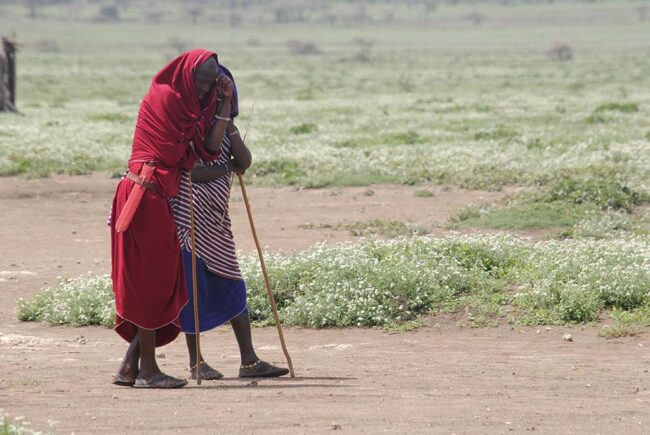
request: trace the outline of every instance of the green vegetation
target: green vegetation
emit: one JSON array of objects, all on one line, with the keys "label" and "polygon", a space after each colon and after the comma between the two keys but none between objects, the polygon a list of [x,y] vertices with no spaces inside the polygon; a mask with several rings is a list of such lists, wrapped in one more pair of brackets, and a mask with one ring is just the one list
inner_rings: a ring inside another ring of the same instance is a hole
[{"label": "green vegetation", "polygon": [[[0,409],[0,435],[36,435],[43,434],[43,432],[37,432],[33,430],[28,427],[30,423],[24,421],[24,417],[20,416],[17,417],[12,420],[5,414],[3,409]],[[50,426],[50,431],[47,433],[52,433],[52,429]]]},{"label": "green vegetation", "polygon": [[424,190],[420,189],[415,191],[414,194],[417,197],[424,198],[433,197],[434,195],[434,193],[429,190]]},{"label": "green vegetation", "polygon": [[401,236],[424,235],[428,233],[428,229],[426,227],[415,225],[417,226],[408,225],[400,221],[390,220],[375,219],[364,222],[356,222],[351,224],[347,224],[334,227],[336,229],[345,229],[349,231],[351,235],[367,237],[370,236],[381,236],[394,238]]},{"label": "green vegetation", "polygon": [[306,124],[301,124],[290,129],[290,132],[296,135],[303,134],[311,133],[317,131],[318,128],[317,125],[309,123],[304,123]]},{"label": "green vegetation", "polygon": [[[334,225],[328,224],[323,224],[316,226],[313,224],[304,224],[299,227],[306,229],[318,228],[323,229],[344,230],[348,231],[352,236],[359,237],[382,237],[393,238],[405,236],[426,235],[429,231],[426,227],[419,225],[408,225],[400,221],[392,220],[374,219],[368,221],[345,224],[338,224]],[[366,196],[372,196],[374,193],[371,189],[366,192]]]},{"label": "green vegetation", "polygon": [[532,229],[542,229],[560,227],[568,227],[578,223],[591,209],[591,208],[570,206],[561,202],[551,203],[514,204],[503,207],[486,208],[482,211],[473,206],[469,206],[460,210],[453,219],[456,222],[461,223],[463,227],[478,227],[521,230]]},{"label": "green vegetation", "polygon": [[595,111],[596,113],[600,112],[604,112],[613,111],[624,113],[634,113],[639,111],[639,106],[635,103],[607,103],[599,106]]},{"label": "green vegetation", "polygon": [[[317,246],[296,256],[268,255],[266,259],[282,318],[286,323],[311,327],[348,326],[380,326],[395,329],[402,323],[417,320],[421,314],[441,312],[468,312],[467,323],[474,326],[494,325],[504,319],[523,324],[545,324],[587,322],[595,320],[606,310],[612,310],[614,320],[623,325],[632,322],[650,324],[650,241],[646,238],[631,237],[623,240],[580,239],[535,243],[504,234],[463,236],[439,239],[420,237],[387,241],[367,240],[357,243]],[[85,276],[43,291],[31,301],[19,301],[19,317],[24,320],[42,320],[57,323],[113,325],[112,291],[109,277]],[[272,319],[261,272],[255,256],[241,257],[242,269],[249,288],[249,309],[252,319],[260,324],[270,324]]]},{"label": "green vegetation", "polygon": [[[632,190],[647,194],[650,175],[650,148],[647,136],[650,129],[650,58],[642,56],[650,31],[644,22],[629,21],[635,6],[629,2],[601,1],[596,4],[566,0],[550,2],[442,2],[414,1],[401,8],[385,1],[368,3],[362,8],[355,2],[325,2],[317,6],[308,1],[232,2],[227,5],[209,0],[193,7],[179,1],[156,5],[138,2],[69,2],[34,2],[34,15],[23,1],[2,2],[0,28],[16,32],[19,45],[18,106],[25,116],[0,114],[0,175],[24,174],[33,178],[55,173],[81,174],[98,169],[121,174],[127,161],[139,103],[155,72],[173,56],[194,46],[213,48],[235,74],[241,99],[239,126],[244,129],[254,99],[256,107],[247,139],[254,153],[254,164],[247,173],[254,183],[310,187],[367,185],[373,183],[448,184],[477,189],[497,189],[507,183],[528,187],[572,173],[598,169],[616,171]],[[550,56],[557,38],[555,30],[561,30],[563,57]],[[416,29],[427,29],[422,39]],[[468,17],[482,17],[480,23]]]},{"label": "green vegetation", "polygon": [[64,280],[55,287],[46,289],[37,294],[29,303],[22,299],[18,299],[18,319],[24,321],[46,321],[53,324],[69,324],[74,326],[103,325],[109,326],[113,324],[115,318],[114,301],[112,290],[112,283],[108,277],[97,277],[89,275],[73,280]]},{"label": "green vegetation", "polygon": [[[619,229],[633,231],[638,234],[644,233],[644,221],[639,221],[638,225],[632,224],[627,216],[638,206],[649,201],[648,192],[634,189],[614,172],[601,173],[593,169],[586,169],[583,174],[563,174],[559,177],[548,180],[540,180],[541,185],[534,189],[529,189],[504,201],[501,205],[467,206],[458,211],[452,219],[454,225],[466,227],[483,227],[520,230],[527,229],[562,228],[576,227],[576,236],[589,237],[589,227],[600,225],[609,226],[609,232]],[[603,230],[593,229],[592,234],[597,238],[597,232]]]},{"label": "green vegetation", "polygon": [[644,306],[630,311],[617,309],[612,311],[611,316],[615,323],[614,325],[605,325],[599,333],[599,335],[608,338],[617,338],[627,336],[633,336],[638,335],[642,328],[650,327],[650,307]]}]

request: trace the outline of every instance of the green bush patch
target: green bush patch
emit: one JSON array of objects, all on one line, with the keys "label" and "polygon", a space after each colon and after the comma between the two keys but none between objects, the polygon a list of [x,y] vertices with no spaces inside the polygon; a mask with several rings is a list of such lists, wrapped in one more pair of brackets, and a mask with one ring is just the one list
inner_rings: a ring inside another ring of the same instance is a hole
[{"label": "green bush patch", "polygon": [[624,113],[634,113],[639,111],[638,103],[615,103],[606,103],[601,105],[594,110],[595,113],[606,112],[612,112],[612,111]]},{"label": "green bush patch", "polygon": [[[643,238],[608,240],[582,239],[536,243],[505,234],[483,234],[444,238],[414,237],[386,241],[370,239],[355,243],[318,246],[294,256],[273,254],[266,257],[281,316],[286,323],[312,327],[341,326],[375,326],[390,327],[415,320],[423,313],[466,311],[468,324],[475,326],[495,325],[514,305],[513,321],[524,324],[575,323],[595,321],[604,310],[610,310],[621,324],[650,325],[650,267],[650,240]],[[18,301],[19,319],[77,325],[100,324],[112,327],[114,312],[110,276],[84,276],[44,290],[30,301]],[[244,256],[239,261],[249,289],[248,304],[251,318],[262,325],[273,321],[257,256]],[[516,294],[507,289],[517,288]]]},{"label": "green bush patch", "polygon": [[603,124],[608,122],[607,118],[606,118],[600,114],[591,114],[584,119],[584,122],[588,124]]},{"label": "green bush patch", "polygon": [[629,187],[625,180],[619,179],[615,173],[601,172],[585,178],[572,175],[566,175],[558,177],[552,181],[538,199],[546,202],[564,201],[575,204],[593,204],[603,209],[622,209],[630,212],[635,205],[647,200],[646,196]]},{"label": "green bush patch", "polygon": [[290,128],[290,132],[295,135],[298,135],[312,133],[318,130],[318,128],[316,124],[308,123],[304,123]]},{"label": "green bush patch", "polygon": [[432,191],[428,190],[417,190],[414,192],[414,196],[417,197],[424,198],[433,197],[434,195],[434,193]]},{"label": "green bush patch", "polygon": [[18,299],[18,319],[24,321],[46,321],[53,324],[69,324],[75,326],[99,325],[112,326],[115,318],[112,282],[108,275],[100,276],[87,275],[73,280],[64,280],[54,287],[43,290],[39,293],[29,302],[22,299]]},{"label": "green bush patch", "polygon": [[387,135],[383,143],[387,144],[404,145],[411,145],[416,144],[421,142],[422,140],[421,136],[415,131],[409,130],[410,131],[393,133]]},{"label": "green bush patch", "polygon": [[429,232],[427,228],[419,225],[414,226],[406,224],[400,221],[376,219],[370,221],[341,225],[334,228],[339,229],[343,228],[349,231],[352,236],[378,236],[393,237],[419,235],[424,235]]},{"label": "green bush patch", "polygon": [[494,140],[511,139],[517,136],[517,132],[513,130],[503,127],[498,127],[494,129],[478,131],[474,135],[474,140]]},{"label": "green bush patch", "polygon": [[457,212],[454,220],[465,227],[476,227],[519,230],[569,227],[579,222],[591,208],[587,206],[577,206],[560,201],[548,203],[521,204],[490,208],[482,212],[477,207],[466,207]]},{"label": "green bush patch", "polygon": [[132,117],[119,113],[100,113],[96,114],[92,114],[88,116],[89,121],[102,122],[106,122],[125,123],[133,121]]}]

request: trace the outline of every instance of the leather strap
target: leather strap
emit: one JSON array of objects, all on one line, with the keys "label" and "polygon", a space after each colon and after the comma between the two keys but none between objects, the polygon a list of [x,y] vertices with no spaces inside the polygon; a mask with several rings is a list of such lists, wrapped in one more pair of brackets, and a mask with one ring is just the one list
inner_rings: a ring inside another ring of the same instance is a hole
[{"label": "leather strap", "polygon": [[154,192],[158,192],[158,190],[157,186],[153,183],[152,182],[143,180],[143,178],[135,174],[130,171],[128,171],[126,177],[134,182],[139,185],[141,185]]}]

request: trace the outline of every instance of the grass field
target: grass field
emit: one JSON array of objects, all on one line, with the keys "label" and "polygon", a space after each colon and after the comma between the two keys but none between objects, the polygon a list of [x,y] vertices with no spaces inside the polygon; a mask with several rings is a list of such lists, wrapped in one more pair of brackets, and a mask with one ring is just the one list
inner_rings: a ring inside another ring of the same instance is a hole
[{"label": "grass field", "polygon": [[[637,19],[635,2],[557,2],[543,5],[506,7],[490,2],[473,6],[441,6],[425,21],[420,7],[393,7],[396,21],[333,26],[316,23],[260,24],[264,10],[242,10],[243,25],[232,28],[220,14],[191,25],[181,11],[171,11],[163,23],[151,24],[133,5],[119,22],[93,23],[99,5],[84,5],[70,17],[72,6],[43,8],[41,18],[28,19],[23,5],[2,6],[0,30],[15,31],[22,48],[19,54],[18,104],[25,117],[3,115],[0,119],[0,174],[46,175],[60,172],[76,174],[100,169],[121,173],[127,160],[138,104],[155,72],[180,50],[197,46],[213,49],[234,72],[241,94],[242,128],[255,98],[256,108],[248,139],[256,158],[252,172],[259,182],[314,187],[329,185],[360,185],[376,182],[417,183],[427,181],[494,190],[504,184],[541,185],[565,172],[581,175],[614,171],[641,192],[649,192],[650,153],[648,143],[650,132],[648,40],[650,25]],[[569,61],[556,60],[548,52],[557,43],[569,45],[574,57]],[[463,17],[477,10],[486,20],[477,26]],[[377,6],[379,18],[388,6]]]},{"label": "grass field", "polygon": [[[249,173],[255,183],[304,187],[367,185],[372,183],[445,184],[490,191],[514,183],[519,193],[497,204],[470,204],[449,223],[456,228],[558,229],[548,249],[561,253],[573,249],[605,249],[613,239],[616,248],[608,254],[615,264],[624,264],[631,246],[647,252],[649,221],[646,205],[650,196],[650,22],[641,17],[641,2],[461,2],[443,2],[427,13],[424,2],[398,6],[385,2],[359,7],[347,2],[304,3],[301,18],[280,15],[287,2],[253,3],[248,7],[204,6],[194,25],[180,3],[167,3],[164,10],[129,2],[117,9],[120,19],[97,21],[101,7],[110,3],[77,3],[40,7],[33,19],[21,2],[0,3],[0,28],[5,33],[15,31],[20,45],[18,103],[22,116],[0,114],[0,175],[46,176],[55,173],[81,174],[97,170],[120,174],[126,166],[138,103],[154,73],[168,60],[185,49],[198,46],[214,49],[235,74],[241,96],[239,125],[244,128],[254,101],[255,109],[248,138],[255,160]],[[551,280],[549,284],[530,284],[526,305],[531,311],[524,317],[532,322],[591,321],[605,308],[638,309],[647,314],[644,290],[634,304],[614,305],[591,280],[587,293],[581,294],[583,284]],[[420,231],[398,222],[362,222],[346,228],[363,235],[397,235]],[[289,310],[286,314],[298,324],[321,325],[385,324],[390,322],[321,319]],[[564,296],[574,304],[586,304],[585,312],[558,311]],[[650,272],[644,262],[632,266],[642,289]],[[499,276],[499,292],[520,282],[508,271],[508,279]],[[523,280],[532,283],[538,271]],[[423,201],[431,193],[421,189]],[[536,267],[552,267],[540,260]]]}]

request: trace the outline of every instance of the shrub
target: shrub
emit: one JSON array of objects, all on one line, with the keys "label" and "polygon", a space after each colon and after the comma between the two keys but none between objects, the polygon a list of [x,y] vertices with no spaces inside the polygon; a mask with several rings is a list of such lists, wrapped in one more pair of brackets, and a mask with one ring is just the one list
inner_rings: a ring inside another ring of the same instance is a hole
[{"label": "shrub", "polygon": [[600,114],[596,113],[592,114],[591,114],[584,119],[584,122],[588,124],[603,124],[608,122],[607,118],[606,118]]},{"label": "shrub", "polygon": [[414,131],[410,130],[405,132],[398,132],[390,134],[386,137],[385,141],[390,144],[407,145],[412,145],[421,142],[421,138],[419,134]]},{"label": "shrub", "polygon": [[626,182],[618,178],[615,173],[600,172],[587,177],[578,177],[574,175],[562,175],[552,182],[544,195],[547,201],[566,201],[576,204],[592,203],[604,209],[622,209],[630,212],[634,206],[640,204],[646,197],[628,186]]},{"label": "shrub", "polygon": [[[281,317],[289,324],[313,327],[336,326],[386,326],[416,319],[421,314],[439,310],[457,311],[470,306],[474,317],[473,324],[488,325],[511,300],[520,311],[519,320],[526,323],[568,323],[595,321],[603,309],[613,309],[616,313],[627,312],[640,322],[650,322],[650,239],[632,237],[626,240],[606,240],[584,239],[534,243],[504,234],[484,234],[440,238],[418,237],[385,241],[373,240],[333,245],[319,245],[295,256],[267,255],[266,259]],[[93,324],[112,325],[114,313],[110,278],[106,276],[94,277],[87,275],[75,280],[66,280],[57,286],[43,290],[30,301],[18,300],[18,315],[21,320],[42,320],[57,324],[66,323],[79,326]],[[247,281],[249,310],[252,320],[265,325],[273,322],[262,274],[255,255],[240,258],[242,272]],[[519,292],[512,296],[506,289],[517,287]]]},{"label": "shrub", "polygon": [[557,311],[559,319],[565,322],[575,323],[592,321],[597,319],[598,315],[604,304],[597,293],[588,291],[587,288],[574,285],[569,285],[559,292],[559,301],[557,301]]},{"label": "shrub", "polygon": [[432,197],[434,196],[434,193],[432,191],[428,190],[416,190],[413,194],[417,197],[423,198]]},{"label": "shrub", "polygon": [[514,131],[504,127],[499,127],[489,130],[479,131],[474,134],[474,140],[489,140],[510,139],[517,136],[517,133]]},{"label": "shrub", "polygon": [[611,211],[603,213],[591,213],[588,217],[577,224],[573,230],[573,237],[594,238],[602,239],[620,236],[622,232],[633,230],[633,223],[628,213],[619,211]]},{"label": "shrub", "polygon": [[112,326],[114,321],[114,301],[112,289],[112,281],[108,275],[94,276],[88,274],[77,279],[61,281],[57,286],[43,290],[39,293],[29,302],[22,299],[18,299],[18,319],[24,321],[46,321],[53,324],[70,324],[74,326],[101,325]]},{"label": "shrub", "polygon": [[601,105],[595,109],[595,113],[616,111],[623,113],[634,113],[639,111],[638,104],[634,103],[607,103]]},{"label": "shrub", "polygon": [[295,135],[306,134],[315,132],[318,128],[316,124],[309,123],[305,123],[290,128],[290,132]]},{"label": "shrub", "polygon": [[273,159],[275,160],[258,161],[253,167],[251,172],[256,176],[271,176],[288,184],[295,184],[298,178],[302,177],[306,174],[300,162],[284,159]]}]

